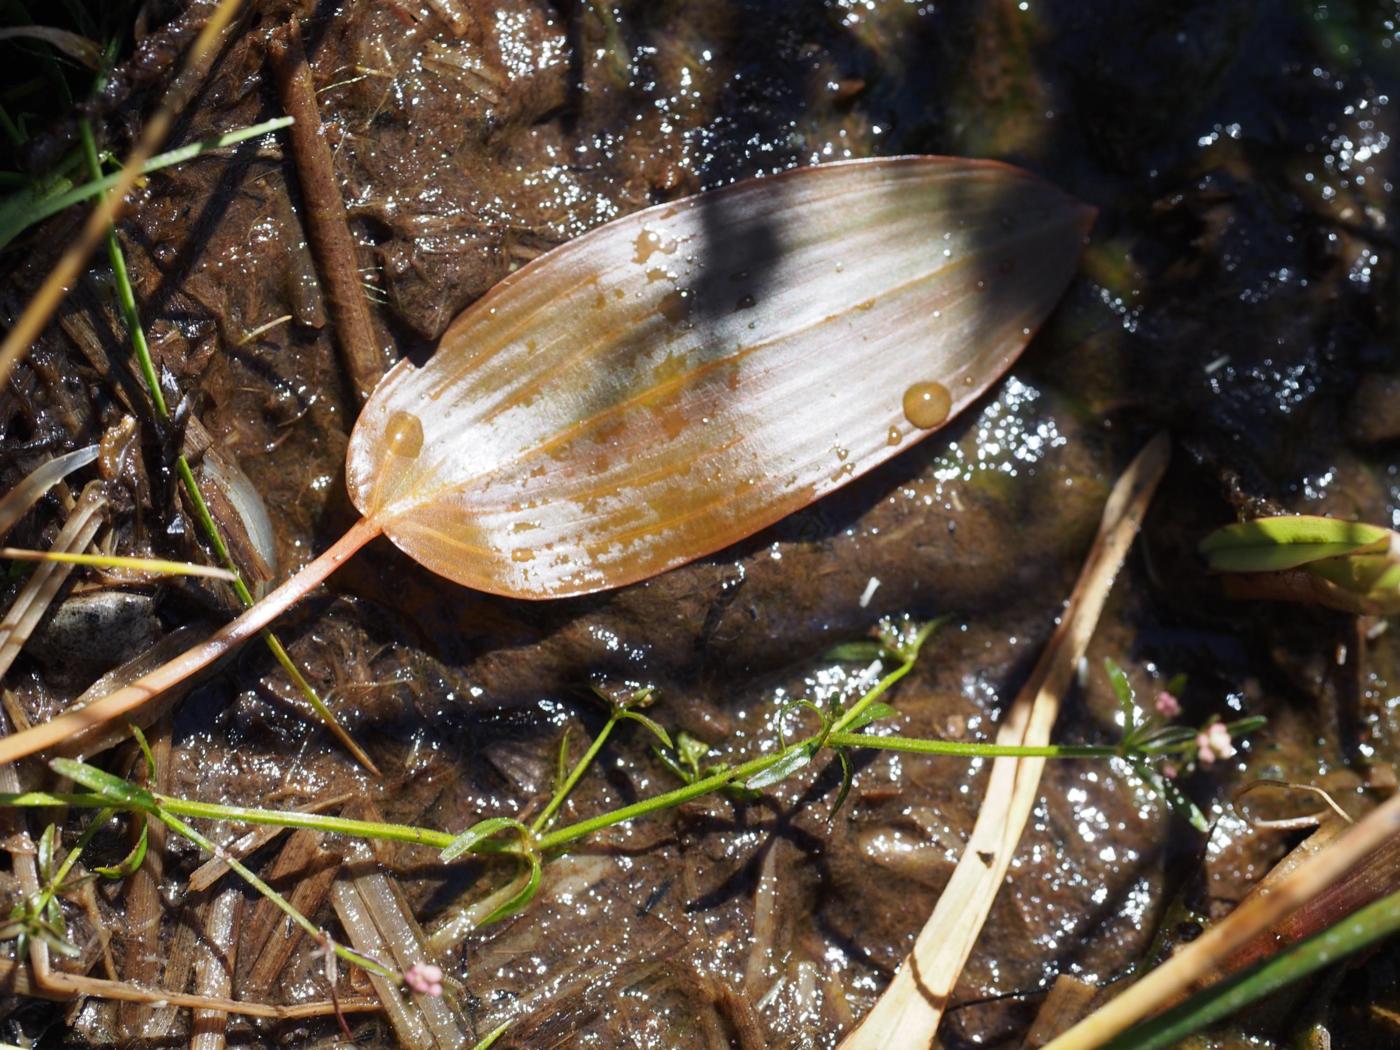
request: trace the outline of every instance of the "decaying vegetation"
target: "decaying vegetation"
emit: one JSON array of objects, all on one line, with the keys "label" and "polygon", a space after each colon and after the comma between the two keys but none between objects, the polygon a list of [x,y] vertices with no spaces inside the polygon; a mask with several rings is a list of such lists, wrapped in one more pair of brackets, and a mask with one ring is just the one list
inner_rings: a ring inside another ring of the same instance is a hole
[{"label": "decaying vegetation", "polygon": [[[1298,405],[1335,405],[1358,368],[1366,426],[1310,415],[1311,429],[1369,451],[1327,471],[1379,477],[1396,434],[1383,419],[1386,356],[1240,365],[1185,320],[1148,364],[1133,349],[1142,317],[1182,318],[1221,274],[1150,256],[1165,243],[1234,261],[1245,161],[1230,154],[1192,190],[1137,208],[1138,174],[1123,175],[1063,307],[999,387],[1073,271],[1091,210],[1017,170],[979,162],[892,160],[778,177],[775,169],[878,153],[988,152],[1113,196],[1056,154],[1052,18],[993,0],[952,17],[915,5],[475,4],[466,0],[28,5],[16,0],[0,41],[17,72],[0,97],[7,198],[0,200],[7,328],[0,354],[7,613],[0,623],[4,848],[0,1037],[24,1045],[366,1043],[419,1047],[610,1046],[1170,1045],[1177,1039],[1379,1039],[1400,1017],[1382,939],[1398,926],[1388,615],[1397,605],[1393,535],[1395,491],[1286,499],[1276,483]],[[1393,318],[1370,288],[1390,266],[1383,170],[1338,177],[1325,204],[1289,205],[1334,245],[1227,300],[1254,306],[1293,280],[1328,324],[1393,338]],[[1095,148],[1104,172],[1158,156],[1152,121]],[[1367,64],[1356,77],[1390,78],[1377,27],[1327,22]],[[1214,393],[1205,411],[1163,389],[1172,360]],[[903,40],[936,41],[969,75],[943,82]],[[1273,15],[1222,15],[1211,45],[1237,47]],[[1351,165],[1383,152],[1377,116],[1347,141]],[[1306,1011],[1265,996],[1301,978],[1321,981]],[[1193,71],[1207,92],[1238,58]],[[898,269],[929,238],[934,267]],[[1295,620],[1254,603],[1302,601]],[[1220,125],[1201,157],[1240,138]]]}]

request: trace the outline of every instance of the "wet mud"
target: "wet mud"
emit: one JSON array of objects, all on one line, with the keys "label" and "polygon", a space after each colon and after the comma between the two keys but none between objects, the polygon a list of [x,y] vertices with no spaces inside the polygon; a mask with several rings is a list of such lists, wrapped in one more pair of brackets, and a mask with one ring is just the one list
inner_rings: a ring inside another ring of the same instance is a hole
[{"label": "wet mud", "polygon": [[[1270,722],[1229,762],[1184,784],[1214,824],[1199,836],[1116,765],[1052,762],[1010,875],[949,1007],[944,1046],[1018,1046],[1057,974],[1109,986],[1147,959],[1161,922],[1224,915],[1298,838],[1249,826],[1228,804],[1237,787],[1260,776],[1319,784],[1356,812],[1400,741],[1400,657],[1391,631],[1360,640],[1353,620],[1309,608],[1226,603],[1194,554],[1204,531],[1264,507],[1400,524],[1393,187],[1400,25],[1384,5],[1235,2],[622,2],[362,0],[314,5],[302,28],[377,337],[391,354],[422,360],[454,315],[527,260],[615,216],[741,178],[846,157],[928,152],[996,157],[1030,168],[1101,210],[1078,278],[1016,367],[978,406],[882,468],[731,549],[618,592],[547,603],[514,602],[459,590],[378,541],[277,627],[290,651],[385,773],[369,779],[314,721],[264,649],[252,644],[191,690],[165,728],[172,793],[237,804],[293,806],[355,794],[391,819],[455,830],[488,816],[538,811],[550,794],[561,738],[577,753],[606,717],[590,690],[655,688],[651,717],[733,759],[776,744],[774,718],[787,700],[859,695],[861,668],[826,655],[887,616],[949,617],[893,700],[904,734],[988,741],[1062,610],[1114,476],[1152,434],[1170,431],[1176,457],[1055,731],[1059,742],[1112,742],[1117,708],[1099,667],[1112,656],[1147,697],[1184,672],[1186,718],[1264,714]],[[849,801],[833,819],[840,770],[823,760],[753,799],[711,798],[597,836],[547,865],[539,897],[515,918],[473,933],[443,955],[477,1037],[516,1017],[499,1047],[832,1047],[877,998],[937,900],[975,818],[988,767],[980,761],[890,754],[861,758]],[[266,562],[284,574],[309,560],[353,520],[340,468],[357,403],[337,356],[285,140],[271,135],[150,176],[120,231],[163,385],[220,455],[241,467],[272,528]],[[161,556],[197,557],[196,526],[177,494],[170,466],[189,429],[156,422],[128,361],[108,270],[94,264],[0,400],[0,477],[6,489],[41,461],[137,422],[133,453],[103,461],[112,530]],[[142,644],[180,625],[211,631],[232,609],[217,587],[188,583],[68,592],[6,683],[28,718],[47,718]],[[1386,1045],[1400,997],[1394,949],[1383,949],[1327,987],[1319,1009],[1270,1008],[1222,1026],[1201,1045],[1285,1045],[1319,1016],[1338,1046]],[[171,141],[184,143],[281,114],[266,37],[298,4],[251,1]],[[158,4],[95,114],[119,154],[210,4]],[[404,847],[379,854],[430,931],[502,881],[501,871]],[[675,786],[644,728],[625,724],[563,809],[572,820]],[[121,1043],[123,1014],[95,999],[74,1010],[8,1000],[0,1033],[78,1047]],[[4,307],[13,314],[80,219],[64,212],[6,250]],[[203,903],[184,886],[200,857],[176,839],[165,843],[163,928],[172,938]],[[314,943],[302,938],[263,995],[287,1003],[323,997]],[[331,1040],[334,1021],[233,1026],[240,1046]],[[65,513],[60,494],[19,526],[16,546],[50,541]],[[102,888],[96,906],[112,922],[118,969],[127,966],[122,893]],[[360,1045],[394,1045],[384,1021],[351,1019]],[[25,163],[63,153],[74,132],[56,126]],[[261,946],[246,944],[233,983],[248,982]],[[105,643],[66,655],[95,622]],[[186,1038],[177,1016],[160,1038]]]}]

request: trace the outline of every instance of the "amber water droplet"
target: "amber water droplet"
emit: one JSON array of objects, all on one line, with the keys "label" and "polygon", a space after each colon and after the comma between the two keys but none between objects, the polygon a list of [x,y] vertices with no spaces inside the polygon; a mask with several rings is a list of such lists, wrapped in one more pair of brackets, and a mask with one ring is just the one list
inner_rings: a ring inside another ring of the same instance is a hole
[{"label": "amber water droplet", "polygon": [[891,426],[888,431],[887,438],[887,444],[892,447],[901,443],[902,436],[899,430],[896,426]]},{"label": "amber water droplet", "polygon": [[951,408],[951,398],[947,388],[940,383],[930,381],[916,383],[907,388],[903,396],[903,411],[908,422],[921,429],[930,429],[939,425],[947,419]]},{"label": "amber water droplet", "polygon": [[392,413],[385,431],[386,448],[394,455],[410,459],[417,457],[422,448],[424,437],[422,423],[417,415],[400,410]]}]

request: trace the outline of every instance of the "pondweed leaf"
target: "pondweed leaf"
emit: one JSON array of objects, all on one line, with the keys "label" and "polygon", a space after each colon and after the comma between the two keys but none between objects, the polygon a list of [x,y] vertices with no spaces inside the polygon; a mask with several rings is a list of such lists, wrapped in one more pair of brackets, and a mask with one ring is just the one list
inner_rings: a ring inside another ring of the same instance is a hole
[{"label": "pondweed leaf", "polygon": [[475,589],[531,599],[573,595],[640,580],[733,543],[866,472],[926,436],[975,400],[1009,366],[1056,302],[1074,270],[1093,211],[1024,171],[991,162],[910,157],[830,164],[746,182],[627,216],[548,253],[504,280],[453,323],[425,368],[403,361],[387,375],[359,417],[348,452],[347,475],[353,501],[402,550],[437,573]]},{"label": "pondweed leaf", "polygon": [[0,762],[11,761],[138,707],[251,637],[380,533],[430,570],[471,588],[520,598],[561,598],[638,581],[731,544],[860,476],[939,428],[983,393],[1016,358],[1069,283],[1094,211],[1038,178],[1000,163],[935,157],[905,157],[836,163],[737,184],[623,217],[546,254],[509,276],[453,322],[426,366],[400,361],[367,401],[351,437],[345,470],[352,500],[366,517],[308,566],[206,642],[88,707],[0,740]]}]

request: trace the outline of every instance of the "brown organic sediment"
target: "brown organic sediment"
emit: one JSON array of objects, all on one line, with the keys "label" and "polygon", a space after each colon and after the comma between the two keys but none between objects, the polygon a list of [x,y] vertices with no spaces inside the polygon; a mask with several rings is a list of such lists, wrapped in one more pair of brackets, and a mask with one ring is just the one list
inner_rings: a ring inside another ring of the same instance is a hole
[{"label": "brown organic sediment", "polygon": [[145,122],[136,145],[128,155],[113,186],[99,199],[81,229],[0,343],[0,388],[5,385],[14,366],[36,338],[70,288],[74,286],[90,254],[122,212],[125,198],[141,175],[143,166],[163,141],[175,117],[204,75],[240,6],[240,0],[222,0],[201,29],[183,69],[152,116]]},{"label": "brown organic sediment", "polygon": [[326,297],[342,359],[360,404],[366,401],[386,369],[360,279],[355,246],[349,230],[347,213],[334,174],[332,153],[323,133],[312,74],[305,54],[298,22],[294,19],[273,33],[268,51],[284,109],[295,120],[288,130],[304,208],[304,221]]}]

